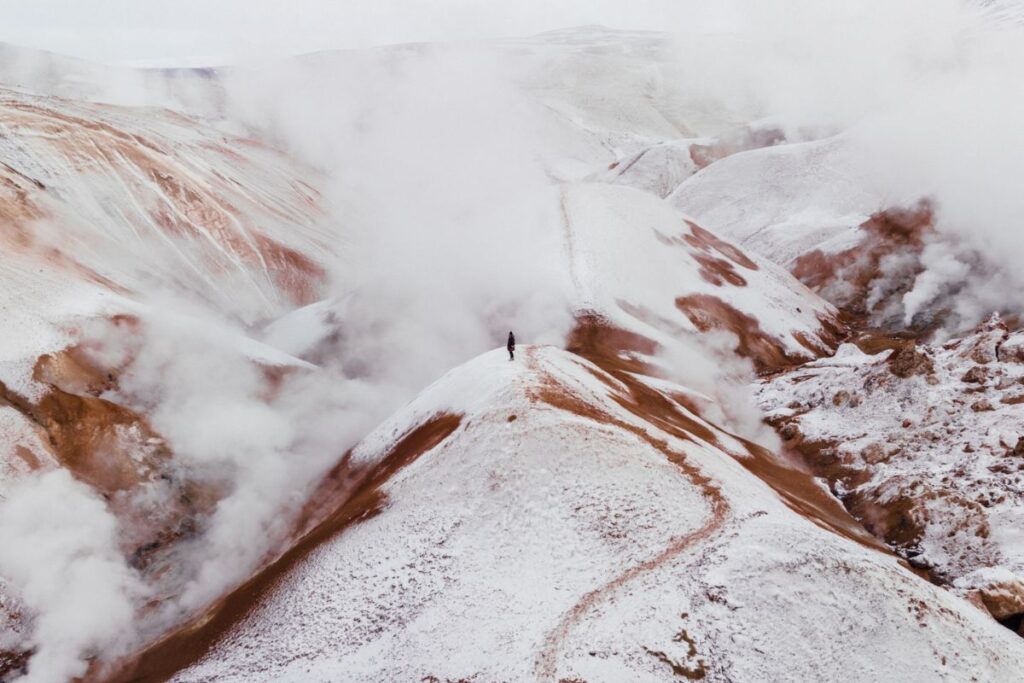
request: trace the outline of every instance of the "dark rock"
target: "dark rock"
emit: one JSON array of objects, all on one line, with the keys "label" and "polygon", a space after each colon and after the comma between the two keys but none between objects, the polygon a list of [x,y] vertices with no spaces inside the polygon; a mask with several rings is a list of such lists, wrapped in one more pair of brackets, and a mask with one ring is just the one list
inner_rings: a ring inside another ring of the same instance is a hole
[{"label": "dark rock", "polygon": [[961,382],[969,383],[982,384],[986,382],[988,377],[988,369],[981,365],[975,365],[968,370],[961,378]]},{"label": "dark rock", "polygon": [[992,403],[987,399],[981,399],[971,404],[971,410],[975,412],[982,412],[993,411],[994,407]]},{"label": "dark rock", "polygon": [[783,425],[779,431],[783,439],[790,440],[800,435],[799,429],[795,423],[790,422]]},{"label": "dark rock", "polygon": [[934,373],[934,364],[931,358],[926,352],[920,351],[913,345],[908,345],[894,351],[887,360],[889,369],[892,374],[901,378],[908,378],[915,375],[928,375]]}]

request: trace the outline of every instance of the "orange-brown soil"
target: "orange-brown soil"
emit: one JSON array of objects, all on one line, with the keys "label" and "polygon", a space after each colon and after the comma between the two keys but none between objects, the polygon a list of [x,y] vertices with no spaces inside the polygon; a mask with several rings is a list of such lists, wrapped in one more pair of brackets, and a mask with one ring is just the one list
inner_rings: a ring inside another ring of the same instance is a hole
[{"label": "orange-brown soil", "polygon": [[[737,339],[736,351],[742,356],[751,360],[759,372],[764,373],[804,363],[807,358],[790,353],[779,339],[766,333],[756,319],[738,310],[720,298],[702,293],[676,298],[676,307],[684,313],[694,326],[702,332],[721,330],[733,333]],[[842,338],[842,332],[837,324],[822,319],[823,343],[819,343],[802,335],[796,337],[801,344],[816,356],[824,355],[834,350]]]},{"label": "orange-brown soil", "polygon": [[[655,343],[639,335],[616,328],[597,316],[584,315],[577,318],[577,325],[569,337],[568,349],[600,367],[628,388],[628,395],[612,394],[613,399],[633,414],[680,439],[691,441],[693,436],[726,452],[730,452],[707,426],[693,419],[690,414],[696,407],[678,397],[665,395],[637,379],[633,374],[651,374],[652,369],[628,358],[631,352],[652,355]],[[884,551],[884,546],[864,531],[862,527],[828,491],[824,490],[812,474],[793,468],[762,447],[734,435],[729,435],[744,444],[747,453],[731,453],[740,464],[771,486],[789,507],[823,527],[868,547]]]},{"label": "orange-brown soil", "polygon": [[815,292],[822,293],[840,283],[844,285],[841,300],[831,301],[854,319],[866,318],[875,310],[881,310],[892,297],[901,296],[912,287],[914,279],[923,267],[919,266],[904,274],[902,280],[888,282],[889,290],[875,302],[869,311],[869,299],[873,285],[882,275],[881,264],[883,257],[904,254],[916,256],[923,250],[926,235],[934,230],[934,209],[929,203],[923,202],[911,208],[895,208],[877,213],[859,227],[863,238],[857,246],[841,252],[830,254],[815,250],[802,255],[796,259],[790,269],[793,275]]}]

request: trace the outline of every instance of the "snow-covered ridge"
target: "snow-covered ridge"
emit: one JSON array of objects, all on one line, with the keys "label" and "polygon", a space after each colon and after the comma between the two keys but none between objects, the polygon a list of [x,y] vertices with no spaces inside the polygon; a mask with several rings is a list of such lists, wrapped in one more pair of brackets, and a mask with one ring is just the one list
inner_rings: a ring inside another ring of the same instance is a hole
[{"label": "snow-covered ridge", "polygon": [[[897,678],[927,676],[949,681],[980,674],[992,680],[1011,680],[1024,657],[1023,644],[968,603],[916,577],[889,556],[840,537],[796,514],[724,449],[743,446],[677,403],[679,426],[647,421],[618,402],[622,382],[579,357],[556,349],[528,347],[514,363],[497,350],[452,371],[387,422],[357,449],[361,458],[377,458],[438,415],[460,415],[458,425],[383,484],[384,506],[332,537],[260,595],[251,611],[193,666],[174,676],[177,681],[241,680],[374,681],[381,679],[659,681],[678,675],[715,681],[799,680],[870,679],[880,666]],[[750,651],[772,651],[772,657],[750,657]]]},{"label": "snow-covered ridge", "polygon": [[632,188],[589,184],[565,189],[562,202],[567,234],[567,249],[580,308],[601,314],[618,325],[670,346],[682,336],[722,330],[735,336],[741,353],[763,369],[829,352],[836,344],[839,325],[834,307],[823,301],[776,264],[754,255],[716,236],[664,202]]}]

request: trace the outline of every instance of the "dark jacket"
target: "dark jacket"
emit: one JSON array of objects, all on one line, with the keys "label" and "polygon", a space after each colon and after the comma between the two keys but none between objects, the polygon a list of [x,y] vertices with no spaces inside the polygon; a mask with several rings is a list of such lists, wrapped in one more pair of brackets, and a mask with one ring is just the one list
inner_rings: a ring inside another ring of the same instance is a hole
[{"label": "dark jacket", "polygon": [[515,347],[515,339],[514,335],[510,332],[507,343],[507,349],[512,351]]}]

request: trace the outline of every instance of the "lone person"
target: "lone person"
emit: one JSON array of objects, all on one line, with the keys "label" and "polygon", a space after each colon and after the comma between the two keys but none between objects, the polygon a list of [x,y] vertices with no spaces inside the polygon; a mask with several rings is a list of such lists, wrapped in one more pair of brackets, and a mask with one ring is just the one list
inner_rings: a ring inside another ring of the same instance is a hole
[{"label": "lone person", "polygon": [[509,355],[509,359],[510,361],[514,360],[515,340],[514,334],[510,330],[508,337],[507,344],[507,348]]}]

